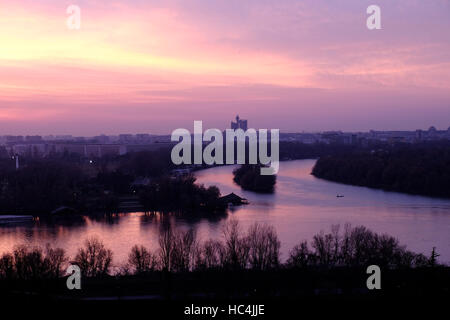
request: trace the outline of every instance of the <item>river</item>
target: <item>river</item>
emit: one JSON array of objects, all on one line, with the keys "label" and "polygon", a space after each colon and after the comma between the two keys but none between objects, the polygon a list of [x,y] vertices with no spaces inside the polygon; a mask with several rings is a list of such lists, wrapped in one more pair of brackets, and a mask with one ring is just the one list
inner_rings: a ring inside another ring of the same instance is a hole
[{"label": "river", "polygon": [[[379,233],[386,233],[394,236],[409,249],[429,255],[435,246],[441,262],[450,262],[450,200],[409,195],[335,183],[315,178],[310,173],[316,160],[295,160],[281,163],[275,193],[270,195],[258,194],[242,190],[232,182],[232,171],[236,166],[217,167],[197,172],[198,182],[208,185],[217,185],[223,194],[233,192],[249,200],[250,204],[230,210],[227,215],[215,219],[178,217],[173,215],[147,214],[141,212],[119,214],[102,218],[87,218],[81,223],[50,225],[40,222],[10,226],[0,226],[0,253],[12,250],[17,244],[25,244],[33,246],[44,246],[49,242],[52,246],[64,248],[72,258],[87,237],[99,237],[114,253],[114,263],[119,264],[125,261],[131,247],[135,244],[141,244],[156,250],[158,236],[161,225],[169,221],[183,229],[194,228],[200,239],[221,237],[221,229],[226,220],[232,218],[239,220],[243,230],[255,222],[267,223],[275,227],[281,241],[282,260],[286,258],[289,250],[296,244],[303,240],[310,240],[312,236],[322,230],[329,232],[331,225],[349,223],[354,226],[363,225]],[[338,199],[337,194],[345,196]]]}]

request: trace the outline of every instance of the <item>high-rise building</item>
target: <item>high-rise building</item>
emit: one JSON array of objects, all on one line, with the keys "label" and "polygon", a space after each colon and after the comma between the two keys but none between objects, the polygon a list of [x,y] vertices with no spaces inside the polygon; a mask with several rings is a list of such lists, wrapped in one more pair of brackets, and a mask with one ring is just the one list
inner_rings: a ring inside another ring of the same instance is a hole
[{"label": "high-rise building", "polygon": [[231,129],[235,130],[237,129],[241,129],[245,131],[247,130],[247,120],[242,120],[238,117],[240,116],[238,114],[236,117],[236,122],[231,121]]}]

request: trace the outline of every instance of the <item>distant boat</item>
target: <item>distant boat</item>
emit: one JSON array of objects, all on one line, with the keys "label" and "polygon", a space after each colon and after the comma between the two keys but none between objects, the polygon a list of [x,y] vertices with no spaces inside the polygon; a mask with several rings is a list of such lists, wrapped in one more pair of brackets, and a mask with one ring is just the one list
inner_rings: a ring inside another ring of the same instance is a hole
[{"label": "distant boat", "polygon": [[29,215],[0,215],[0,224],[11,224],[18,223],[29,222],[33,221],[33,216]]},{"label": "distant boat", "polygon": [[345,195],[337,194],[336,197],[339,198],[343,198],[344,196]]},{"label": "distant boat", "polygon": [[77,211],[76,210],[70,207],[65,206],[61,206],[51,212],[51,215],[55,216],[60,215],[58,216],[69,215],[73,214]]}]

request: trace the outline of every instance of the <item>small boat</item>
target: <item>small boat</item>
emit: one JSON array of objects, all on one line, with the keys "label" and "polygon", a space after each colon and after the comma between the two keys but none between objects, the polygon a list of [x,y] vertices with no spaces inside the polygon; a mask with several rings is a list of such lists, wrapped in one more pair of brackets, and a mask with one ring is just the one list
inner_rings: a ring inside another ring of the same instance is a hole
[{"label": "small boat", "polygon": [[345,195],[337,194],[336,197],[339,198],[343,198],[344,196]]},{"label": "small boat", "polygon": [[33,216],[29,215],[0,215],[0,223],[1,225],[6,224],[12,224],[29,222],[33,221]]}]

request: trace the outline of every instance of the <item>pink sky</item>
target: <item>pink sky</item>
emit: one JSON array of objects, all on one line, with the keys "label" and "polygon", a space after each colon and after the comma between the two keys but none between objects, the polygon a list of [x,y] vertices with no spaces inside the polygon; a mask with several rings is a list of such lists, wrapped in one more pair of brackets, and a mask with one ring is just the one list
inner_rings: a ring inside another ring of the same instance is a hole
[{"label": "pink sky", "polygon": [[[97,1],[79,0],[1,0],[0,8],[0,134],[112,134],[126,132],[168,133],[179,127],[192,128],[193,120],[204,120],[204,127],[225,128],[238,112],[254,128],[279,128],[284,131],[399,129],[428,128],[431,124],[443,130],[450,126],[450,0],[345,0],[132,0],[128,1],[104,0]],[[382,30],[369,31],[366,27],[366,8],[371,4],[380,5],[382,15]],[[81,30],[68,30],[66,9],[71,3],[81,7]]]}]

